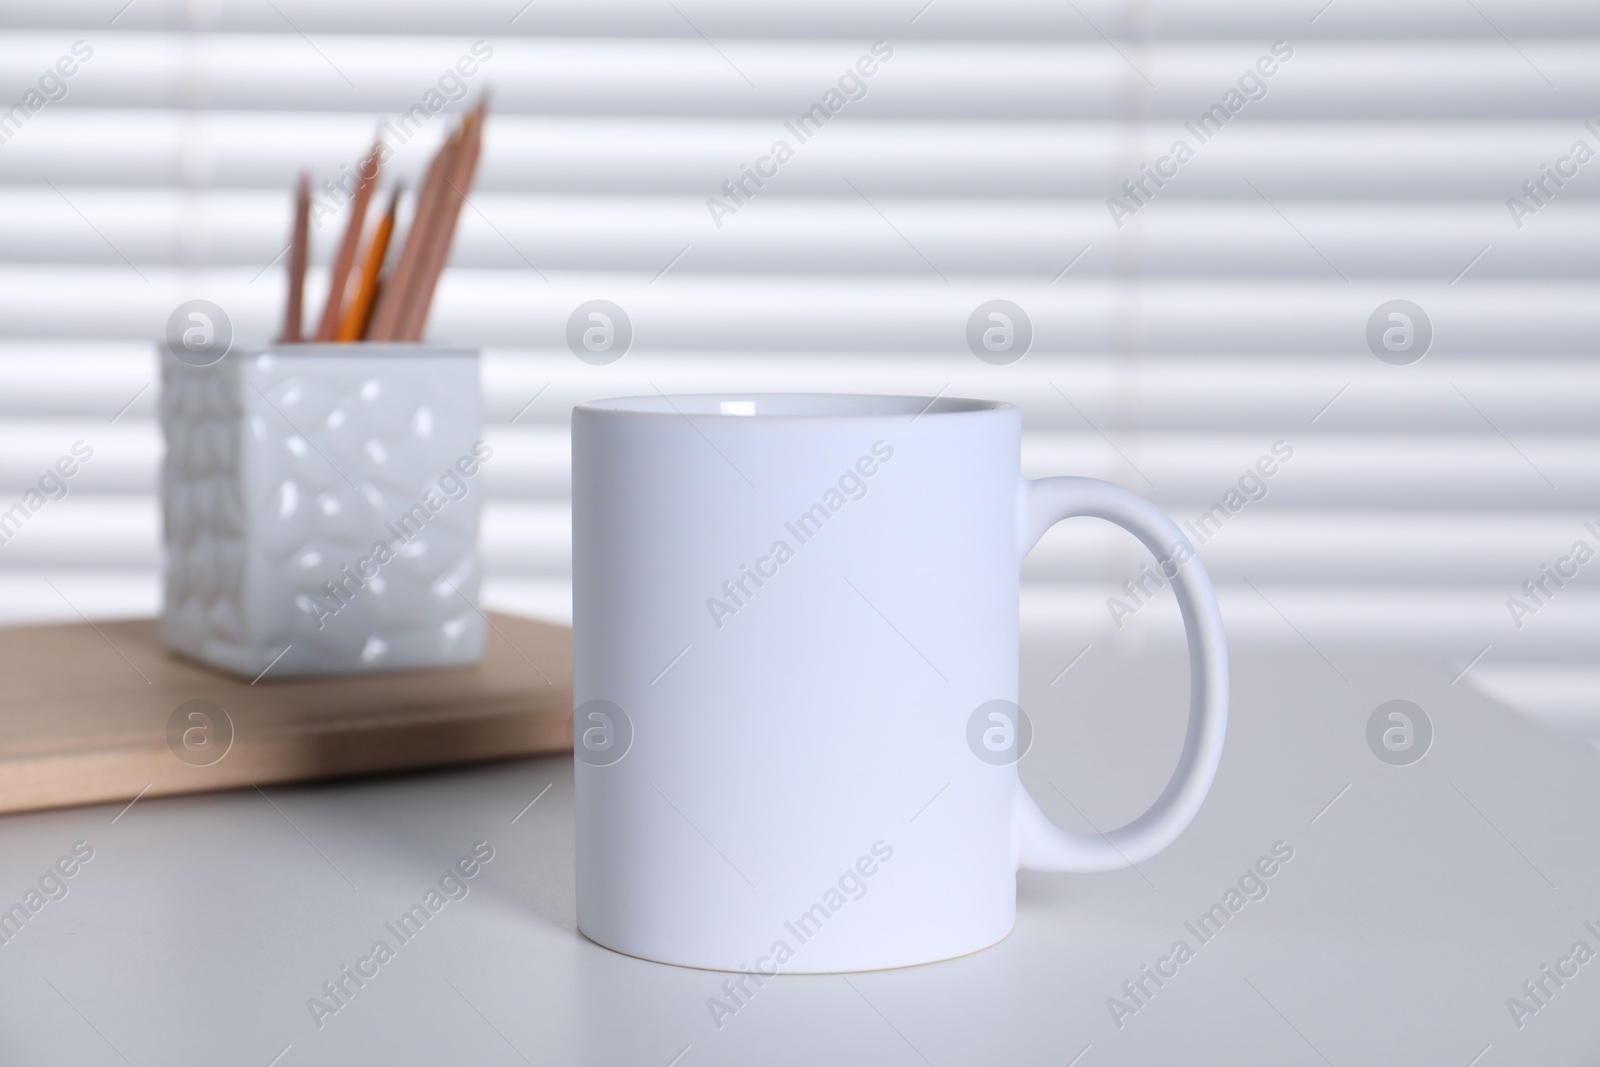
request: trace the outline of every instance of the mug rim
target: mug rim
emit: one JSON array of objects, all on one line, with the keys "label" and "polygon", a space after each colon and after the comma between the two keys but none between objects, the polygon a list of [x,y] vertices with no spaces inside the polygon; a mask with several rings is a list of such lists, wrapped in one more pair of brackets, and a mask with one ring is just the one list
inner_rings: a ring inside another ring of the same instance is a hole
[{"label": "mug rim", "polygon": [[[657,394],[603,398],[576,404],[573,411],[616,417],[696,417],[758,421],[799,420],[835,420],[985,414],[1014,408],[1009,402],[958,397],[806,392],[730,392],[726,393]],[[762,404],[770,405],[770,410],[761,410]]]}]

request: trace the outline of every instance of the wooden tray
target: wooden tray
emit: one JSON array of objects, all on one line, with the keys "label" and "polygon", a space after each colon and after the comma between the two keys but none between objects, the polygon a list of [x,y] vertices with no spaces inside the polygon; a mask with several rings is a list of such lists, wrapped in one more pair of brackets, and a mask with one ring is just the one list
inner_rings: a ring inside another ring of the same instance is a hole
[{"label": "wooden tray", "polygon": [[0,628],[0,813],[388,771],[569,750],[571,745],[571,632],[564,627],[492,613],[485,659],[473,668],[319,679],[247,682],[177,657],[163,648],[154,619]]}]

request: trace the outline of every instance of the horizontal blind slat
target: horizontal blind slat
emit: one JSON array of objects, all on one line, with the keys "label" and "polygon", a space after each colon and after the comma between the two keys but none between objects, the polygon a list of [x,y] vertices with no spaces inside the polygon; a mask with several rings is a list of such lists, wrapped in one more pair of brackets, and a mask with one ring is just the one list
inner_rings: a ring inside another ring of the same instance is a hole
[{"label": "horizontal blind slat", "polygon": [[[1324,434],[1282,427],[1256,434],[1212,432],[1190,433],[1117,431],[1114,438],[1085,423],[1080,411],[1061,403],[1047,408],[1072,429],[1029,426],[1022,453],[1023,473],[1036,477],[1064,471],[1122,481],[1168,506],[1198,513],[1223,500],[1250,472],[1279,445],[1281,462],[1268,462],[1267,491],[1275,508],[1389,508],[1397,513],[1418,511],[1565,512],[1600,498],[1600,450],[1593,448],[1593,433],[1561,435],[1518,432],[1514,444],[1487,426],[1477,434]],[[156,425],[147,419],[110,425],[73,420],[6,420],[0,427],[0,490],[17,500],[80,440],[95,452],[69,480],[69,490],[87,493],[153,493],[162,445]],[[486,439],[505,450],[505,463],[487,466],[484,482],[496,496],[563,500],[570,492],[568,447],[560,427],[536,430],[490,425]]]},{"label": "horizontal blind slat", "polygon": [[[1554,512],[1502,515],[1466,512],[1397,515],[1383,511],[1307,509],[1275,502],[1276,509],[1247,510],[1190,534],[1212,579],[1225,582],[1260,581],[1331,587],[1393,583],[1436,593],[1471,585],[1500,590],[1485,603],[1504,612],[1511,629],[1517,629],[1504,604],[1509,596],[1525,597],[1520,584],[1543,564],[1569,553],[1575,538],[1585,534],[1583,514]],[[155,496],[76,494],[52,502],[31,517],[6,521],[0,558],[10,567],[109,569],[155,569],[159,564],[159,505]],[[484,504],[480,544],[485,567],[496,574],[565,577],[571,566],[570,509],[564,500],[527,501],[497,497]],[[1110,595],[1125,595],[1120,583],[1137,578],[1149,557],[1126,533],[1104,524],[1074,523],[1053,529],[1025,561],[1022,575],[1027,583],[1102,583]],[[1174,519],[1193,525],[1199,517],[1192,507],[1174,506]],[[1315,582],[1308,582],[1302,562],[1308,554],[1319,560]]]},{"label": "horizontal blind slat", "polygon": [[[533,197],[481,191],[462,220],[449,261],[456,268],[519,269],[533,263],[542,271],[654,271],[692,244],[675,269],[687,272],[827,273],[847,263],[851,272],[899,274],[925,269],[918,252],[948,274],[1054,274],[1070,261],[1074,278],[1126,272],[1125,241],[1137,240],[1142,271],[1146,275],[1326,277],[1331,260],[1346,277],[1452,276],[1471,263],[1474,279],[1588,276],[1600,241],[1600,201],[1574,201],[1518,231],[1501,202],[1413,205],[1400,202],[1345,203],[1301,200],[1165,201],[1120,228],[1135,227],[1125,240],[1102,202],[1008,198],[954,200],[876,196],[869,205],[858,196],[767,199],[733,219],[711,217],[702,199],[646,197]],[[282,194],[235,192],[190,194],[175,190],[113,190],[61,186],[0,189],[0,216],[11,220],[0,263],[113,265],[262,266],[281,253],[290,210]],[[313,234],[312,262],[327,264],[342,233],[343,216],[330,215]]]},{"label": "horizontal blind slat", "polygon": [[[652,380],[679,392],[706,392],[729,388],[901,393],[943,389],[950,395],[1001,398],[1021,408],[1029,434],[1083,429],[1081,412],[1101,429],[1122,434],[1191,434],[1247,448],[1262,435],[1314,429],[1317,436],[1453,434],[1467,436],[1492,433],[1472,404],[1479,404],[1502,432],[1543,436],[1600,432],[1600,364],[1587,357],[1526,359],[1514,365],[1494,358],[1426,360],[1403,373],[1364,356],[1295,354],[1288,359],[1146,354],[1133,362],[1102,354],[1027,359],[1008,367],[990,367],[964,355],[931,352],[884,356],[862,351],[797,351],[771,357],[637,354],[605,368],[593,367],[562,349],[490,349],[483,354],[484,416],[508,444],[528,449],[522,462],[537,463],[547,453],[564,469],[568,412],[572,406],[606,393],[649,393]],[[7,417],[11,443],[57,439],[105,424],[120,411],[119,424],[150,422],[160,388],[150,343],[0,341],[0,416]]]},{"label": "horizontal blind slat", "polygon": [[[873,41],[731,40],[713,48],[698,38],[656,40],[573,38],[505,40],[325,35],[313,43],[286,27],[271,36],[122,33],[97,37],[93,53],[63,85],[64,98],[41,116],[82,107],[202,109],[367,110],[393,117],[434,97],[459,100],[492,84],[497,110],[505,113],[797,118],[819,104],[827,106],[815,126],[864,119],[1014,119],[1192,120],[1225,103],[1215,124],[1364,117],[1383,119],[1590,117],[1600,106],[1600,41],[1568,37],[1526,40],[1433,41],[1422,49],[1406,42],[1327,41],[1274,46],[1271,38],[1209,43],[1156,41],[1117,51],[1102,41],[900,42],[872,51]],[[0,87],[13,100],[71,48],[65,36],[29,34],[0,38]]]},{"label": "horizontal blind slat", "polygon": [[[430,321],[430,335],[470,343],[560,348],[571,312],[601,292],[624,308],[633,323],[639,352],[766,352],[840,349],[895,353],[943,353],[970,358],[965,345],[966,322],[978,305],[1003,293],[1030,315],[1038,355],[1133,351],[1208,354],[1363,353],[1365,325],[1376,307],[1401,293],[1424,308],[1435,326],[1434,354],[1441,355],[1579,355],[1594,351],[1593,285],[1574,279],[1519,282],[1427,281],[1404,277],[1322,281],[1245,278],[1210,280],[1066,278],[1056,285],[1047,277],[940,278],[930,266],[919,276],[881,276],[868,285],[847,275],[767,275],[547,272],[453,269],[443,277]],[[284,285],[280,272],[234,268],[197,271],[150,267],[19,267],[0,264],[0,288],[11,302],[6,331],[13,337],[155,339],[178,304],[201,296],[226,309],[239,340],[263,339],[277,328]]]},{"label": "horizontal blind slat", "polygon": [[[1245,177],[1273,198],[1428,202],[1470,199],[1500,204],[1565,154],[1586,129],[1577,118],[1545,121],[1239,123],[1204,145],[1157,197],[1160,204],[1187,198],[1234,199],[1250,194]],[[1114,122],[941,121],[863,121],[835,126],[804,144],[759,198],[849,193],[844,176],[870,195],[999,196],[1104,199],[1170,151],[1181,123],[1120,129]],[[262,189],[277,193],[281,202],[301,166],[327,181],[355,162],[373,135],[374,119],[368,113],[198,112],[188,118],[174,111],[86,109],[46,111],[5,144],[0,184]],[[770,120],[718,119],[561,118],[494,115],[477,190],[513,194],[723,196],[722,185],[767,154],[784,127]],[[388,176],[413,185],[445,124],[398,148]],[[1558,205],[1600,198],[1600,183],[1575,180],[1559,191]]]},{"label": "horizontal blind slat", "polygon": [[1197,39],[1251,35],[1357,36],[1397,39],[1520,37],[1600,32],[1600,14],[1587,0],[1476,0],[1471,7],[1441,0],[1398,5],[1388,0],[1343,0],[1312,23],[1316,10],[1269,0],[1150,0],[1132,8],[1119,0],[1077,0],[1067,7],[1050,0],[941,0],[933,6],[901,0],[816,0],[803,4],[750,4],[734,0],[696,0],[665,6],[649,0],[541,0],[533,6],[499,0],[460,0],[444,6],[432,0],[276,0],[270,5],[234,0],[196,4],[189,0],[143,0],[117,15],[127,0],[80,0],[76,3],[18,5],[7,13],[8,25],[102,30],[111,19],[130,29],[242,30],[281,34],[287,21],[308,34],[371,33],[376,26],[392,33],[570,34],[583,36],[718,37],[813,37],[902,35],[907,37],[1099,39],[1099,35]]}]

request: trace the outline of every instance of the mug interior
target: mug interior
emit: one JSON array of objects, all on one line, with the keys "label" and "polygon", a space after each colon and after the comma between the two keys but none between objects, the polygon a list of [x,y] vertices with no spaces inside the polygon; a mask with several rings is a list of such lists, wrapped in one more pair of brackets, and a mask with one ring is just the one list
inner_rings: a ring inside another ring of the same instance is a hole
[{"label": "mug interior", "polygon": [[598,400],[578,405],[582,409],[621,414],[681,415],[739,418],[844,418],[904,416],[910,418],[928,415],[992,411],[1010,406],[1002,402],[948,397],[925,397],[876,395],[781,393],[736,393],[638,396]]}]

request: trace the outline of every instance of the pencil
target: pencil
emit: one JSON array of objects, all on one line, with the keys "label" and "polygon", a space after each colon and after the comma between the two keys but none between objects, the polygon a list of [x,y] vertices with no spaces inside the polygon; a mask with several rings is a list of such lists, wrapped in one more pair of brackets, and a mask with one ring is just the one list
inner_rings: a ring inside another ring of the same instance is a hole
[{"label": "pencil", "polygon": [[315,337],[318,342],[333,341],[337,334],[341,319],[341,310],[351,270],[354,265],[369,203],[380,165],[380,145],[375,143],[370,154],[360,165],[349,218],[330,276],[327,299]]},{"label": "pencil", "polygon": [[410,228],[393,272],[385,281],[374,312],[368,333],[371,340],[402,340],[400,328],[408,292],[420,267],[422,247],[437,208],[438,192],[442,185],[443,174],[460,136],[459,130],[450,136],[433,157],[418,195]]},{"label": "pencil", "polygon": [[303,300],[309,238],[309,175],[303,170],[298,177],[295,195],[294,219],[288,268],[288,290],[282,339],[285,343],[300,343],[303,339]]},{"label": "pencil", "polygon": [[[387,249],[374,286],[372,304],[360,339],[364,341],[377,340],[372,331],[372,326],[375,310],[381,303],[387,289],[391,286],[401,258],[404,243],[400,236],[400,224],[397,210],[396,222],[392,228]],[[404,194],[397,191],[397,203],[404,198]]]},{"label": "pencil", "polygon": [[423,265],[404,311],[400,340],[421,341],[436,286],[449,254],[454,232],[481,153],[483,125],[487,106],[486,98],[463,120],[461,144],[444,175],[439,208],[424,248]]},{"label": "pencil", "polygon": [[398,187],[391,196],[387,210],[369,240],[360,273],[357,278],[357,288],[344,313],[335,335],[334,339],[341,342],[357,341],[364,337],[377,291],[380,271],[385,260],[394,229],[400,192]]}]

